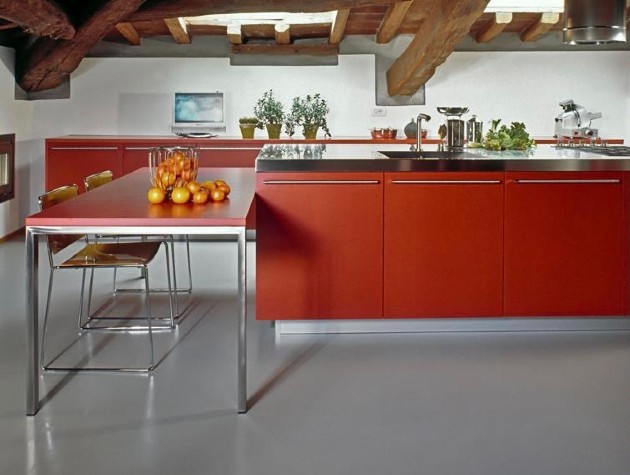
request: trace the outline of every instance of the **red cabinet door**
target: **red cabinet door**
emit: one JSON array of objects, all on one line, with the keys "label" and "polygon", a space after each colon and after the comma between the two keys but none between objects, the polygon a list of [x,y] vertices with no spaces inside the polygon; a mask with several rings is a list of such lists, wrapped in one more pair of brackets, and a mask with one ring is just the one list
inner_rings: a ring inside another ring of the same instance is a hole
[{"label": "red cabinet door", "polygon": [[229,146],[215,146],[201,145],[199,148],[199,165],[202,167],[228,167],[251,168],[255,167],[255,161],[261,149],[260,146],[237,147]]},{"label": "red cabinet door", "polygon": [[491,316],[501,316],[503,309],[503,227],[504,173],[415,173],[405,172],[385,174],[384,265],[384,316],[393,318]]},{"label": "red cabinet door", "polygon": [[506,173],[505,278],[505,311],[507,316],[591,316],[627,314],[627,211],[626,174],[619,172],[585,172],[517,173]]},{"label": "red cabinet door", "polygon": [[257,237],[256,318],[265,320],[339,318],[380,318],[382,314],[383,193],[381,173],[257,173]]},{"label": "red cabinet door", "polygon": [[46,190],[50,190],[65,185],[76,183],[79,188],[79,192],[84,192],[84,178],[91,174],[106,170],[111,170],[115,178],[122,175],[122,147],[118,144],[105,143],[101,144],[92,142],[80,143],[75,142],[70,143],[47,141],[46,148],[45,182]]}]

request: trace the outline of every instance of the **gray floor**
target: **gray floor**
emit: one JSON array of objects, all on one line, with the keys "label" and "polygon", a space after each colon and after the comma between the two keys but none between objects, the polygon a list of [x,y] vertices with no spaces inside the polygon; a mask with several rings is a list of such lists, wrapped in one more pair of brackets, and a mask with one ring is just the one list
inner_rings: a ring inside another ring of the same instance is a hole
[{"label": "gray floor", "polygon": [[[249,395],[252,407],[247,415],[235,414],[236,360],[235,249],[230,243],[195,242],[193,249],[196,292],[188,303],[188,316],[174,334],[161,334],[157,339],[160,364],[151,377],[93,374],[42,376],[43,389],[48,395],[38,416],[25,418],[24,381],[25,357],[23,247],[21,240],[0,244],[0,474],[181,474],[330,475],[334,474],[527,475],[629,475],[630,469],[630,336],[629,332],[463,333],[309,336],[277,336],[269,323],[249,322]],[[75,311],[71,279],[60,288],[56,309]],[[146,349],[140,335],[131,340],[106,340],[104,346],[118,344]]]}]

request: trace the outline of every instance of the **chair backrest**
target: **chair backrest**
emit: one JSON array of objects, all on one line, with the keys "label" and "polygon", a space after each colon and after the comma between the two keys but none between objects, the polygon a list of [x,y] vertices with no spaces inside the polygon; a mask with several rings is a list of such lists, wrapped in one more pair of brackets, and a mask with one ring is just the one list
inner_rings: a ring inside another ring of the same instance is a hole
[{"label": "chair backrest", "polygon": [[[45,193],[38,198],[38,201],[40,210],[44,210],[70,199],[78,196],[78,189],[77,185],[73,184],[60,187]],[[84,235],[68,234],[48,235],[48,244],[49,252],[54,255],[78,240],[84,238]]]},{"label": "chair backrest", "polygon": [[113,180],[113,174],[111,170],[106,170],[87,176],[84,180],[85,190],[89,192],[90,191],[101,186],[110,182]]}]

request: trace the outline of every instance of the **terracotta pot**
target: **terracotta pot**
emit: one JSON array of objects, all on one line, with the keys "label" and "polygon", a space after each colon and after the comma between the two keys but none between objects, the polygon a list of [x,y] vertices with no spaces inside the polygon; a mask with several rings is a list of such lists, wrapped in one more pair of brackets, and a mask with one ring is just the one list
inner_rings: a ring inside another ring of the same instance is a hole
[{"label": "terracotta pot", "polygon": [[316,125],[308,126],[305,125],[303,128],[303,134],[306,139],[316,139],[317,133],[318,132],[319,126]]},{"label": "terracotta pot", "polygon": [[256,125],[252,124],[240,124],[239,123],[242,136],[243,139],[252,139],[254,138],[254,134],[256,127]]},{"label": "terracotta pot", "polygon": [[267,131],[268,133],[268,137],[271,139],[276,139],[280,138],[281,128],[282,130],[282,124],[266,124]]}]

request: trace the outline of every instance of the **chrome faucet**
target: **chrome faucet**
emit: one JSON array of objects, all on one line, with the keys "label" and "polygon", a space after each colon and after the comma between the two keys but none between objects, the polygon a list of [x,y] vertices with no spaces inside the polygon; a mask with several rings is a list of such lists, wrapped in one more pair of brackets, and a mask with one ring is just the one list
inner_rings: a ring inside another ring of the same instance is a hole
[{"label": "chrome faucet", "polygon": [[426,114],[420,113],[417,117],[416,123],[417,123],[416,146],[416,151],[421,152],[422,152],[422,120],[425,120],[427,122],[431,120],[430,116]]}]

